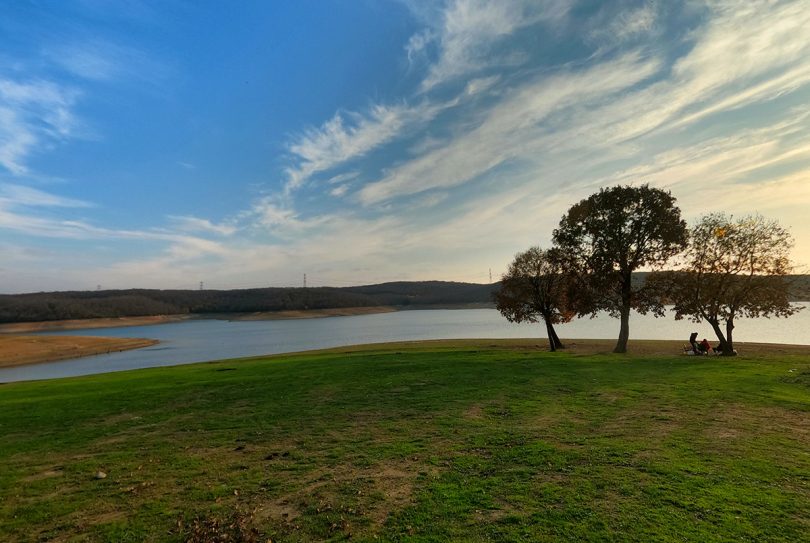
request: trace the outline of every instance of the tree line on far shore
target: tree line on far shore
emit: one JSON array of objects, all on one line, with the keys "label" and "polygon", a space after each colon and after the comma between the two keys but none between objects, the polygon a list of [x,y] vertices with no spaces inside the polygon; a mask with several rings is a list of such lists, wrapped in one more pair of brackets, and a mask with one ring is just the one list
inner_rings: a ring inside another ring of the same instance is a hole
[{"label": "tree line on far shore", "polygon": [[[544,322],[552,352],[563,347],[553,325],[568,322],[578,316],[591,316],[603,311],[620,320],[620,330],[614,352],[626,353],[630,332],[630,310],[661,317],[665,316],[665,304],[672,305],[675,318],[709,323],[719,342],[718,350],[725,355],[735,355],[733,336],[736,317],[790,317],[802,308],[791,304],[791,282],[787,279],[794,268],[789,255],[794,242],[788,230],[775,221],[756,214],[737,218],[723,213],[706,214],[689,229],[670,192],[644,185],[605,188],[572,206],[553,232],[551,249],[533,247],[516,255],[494,296],[497,309],[511,322]],[[634,281],[634,272],[651,269],[644,282]]]},{"label": "tree line on far shore", "polygon": [[286,287],[222,290],[164,290],[146,289],[46,292],[6,295],[0,295],[0,323],[47,321],[72,319],[109,318],[174,314],[212,314],[382,306],[413,307],[480,305],[490,304],[494,285],[437,281],[397,282],[349,287],[320,287],[298,288]]}]

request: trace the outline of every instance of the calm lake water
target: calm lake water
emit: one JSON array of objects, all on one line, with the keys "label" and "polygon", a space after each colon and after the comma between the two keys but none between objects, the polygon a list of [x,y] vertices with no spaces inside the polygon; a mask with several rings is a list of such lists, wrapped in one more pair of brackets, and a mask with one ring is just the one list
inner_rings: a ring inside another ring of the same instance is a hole
[{"label": "calm lake water", "polygon": [[[408,340],[473,338],[516,338],[535,337],[545,342],[545,328],[538,324],[509,324],[495,309],[465,309],[461,310],[414,310],[371,315],[278,321],[247,321],[197,320],[150,326],[69,331],[52,333],[56,335],[87,335],[119,337],[141,337],[158,339],[161,343],[149,348],[42,364],[0,369],[0,382],[55,378],[169,365],[361,344]],[[745,341],[802,344],[810,345],[810,308],[788,319],[772,319],[740,320],[735,330],[735,341]],[[687,339],[692,330],[714,341],[709,325],[674,320],[671,316],[660,319],[634,314],[631,318],[631,339]],[[618,336],[619,321],[605,316],[592,319],[580,319],[558,327],[558,334],[563,338],[581,338],[614,339]]]}]

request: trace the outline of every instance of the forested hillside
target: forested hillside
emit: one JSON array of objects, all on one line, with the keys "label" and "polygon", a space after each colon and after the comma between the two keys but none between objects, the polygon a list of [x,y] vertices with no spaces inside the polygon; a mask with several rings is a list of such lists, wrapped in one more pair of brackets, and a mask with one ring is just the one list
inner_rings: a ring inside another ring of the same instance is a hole
[{"label": "forested hillside", "polygon": [[[420,282],[397,282],[341,288],[324,287],[306,288],[270,288],[227,290],[150,290],[146,289],[49,292],[8,295],[0,295],[0,322],[7,323],[107,317],[120,317],[174,314],[239,313],[270,311],[381,306],[411,307],[450,306],[491,303],[493,292],[500,284],[480,284],[435,281]],[[791,276],[794,300],[810,300],[810,275]],[[636,278],[642,282],[647,274],[639,273]]]},{"label": "forested hillside", "polygon": [[142,289],[120,290],[51,292],[10,295],[0,295],[0,322],[23,322],[106,317],[120,317],[171,314],[242,313],[249,312],[379,306],[415,306],[487,303],[491,302],[491,292],[498,286],[465,283],[430,281],[426,282],[400,282],[341,288],[322,287],[310,288],[271,288],[228,290],[152,290]]}]

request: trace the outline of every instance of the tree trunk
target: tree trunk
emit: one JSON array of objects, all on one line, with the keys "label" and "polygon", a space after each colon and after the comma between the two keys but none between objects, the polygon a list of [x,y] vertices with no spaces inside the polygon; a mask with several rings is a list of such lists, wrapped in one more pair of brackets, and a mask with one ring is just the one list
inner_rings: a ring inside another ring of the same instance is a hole
[{"label": "tree trunk", "polygon": [[631,285],[632,276],[630,272],[623,273],[624,275],[621,288],[621,296],[620,319],[621,320],[619,337],[616,346],[613,351],[615,353],[626,353],[629,336],[629,318],[631,306],[632,290],[632,283]]},{"label": "tree trunk", "polygon": [[555,343],[556,334],[554,331],[553,326],[549,320],[544,319],[545,324],[551,352],[555,352],[557,348],[556,341]]},{"label": "tree trunk", "polygon": [[550,331],[553,336],[554,342],[556,349],[565,349],[565,345],[563,344],[562,343],[557,334],[555,329],[554,329],[553,325],[550,325]]},{"label": "tree trunk", "polygon": [[719,325],[719,321],[710,319],[708,321],[712,327],[720,343],[719,348],[723,355],[727,355],[734,352],[728,347],[728,342]]},{"label": "tree trunk", "polygon": [[723,350],[723,356],[733,356],[736,354],[733,347],[733,334],[732,334],[734,327],[733,316],[726,320],[726,339],[725,346]]},{"label": "tree trunk", "polygon": [[619,337],[616,346],[613,351],[615,353],[627,353],[627,345],[629,337],[629,319],[630,307],[621,307],[620,314],[621,324]]}]

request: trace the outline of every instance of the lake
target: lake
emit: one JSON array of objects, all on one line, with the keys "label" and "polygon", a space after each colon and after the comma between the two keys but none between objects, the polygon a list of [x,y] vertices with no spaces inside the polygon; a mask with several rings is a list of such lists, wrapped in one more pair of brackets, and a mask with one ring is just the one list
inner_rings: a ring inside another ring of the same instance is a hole
[{"label": "lake", "polygon": [[[275,321],[234,321],[201,319],[161,325],[54,332],[48,334],[153,338],[161,341],[158,345],[142,349],[56,362],[0,369],[0,382],[55,378],[241,357],[283,353],[360,344],[413,340],[479,338],[516,338],[535,337],[545,342],[545,327],[540,324],[510,324],[495,309],[463,309],[459,310],[412,310],[370,315]],[[788,319],[740,319],[735,330],[735,341],[803,344],[810,345],[810,308]],[[681,339],[685,342],[692,331],[715,342],[710,325],[675,320],[670,316],[658,319],[633,313],[630,323],[631,339]],[[556,327],[561,338],[615,339],[618,334],[619,322],[603,314],[593,319],[584,318]]]}]

